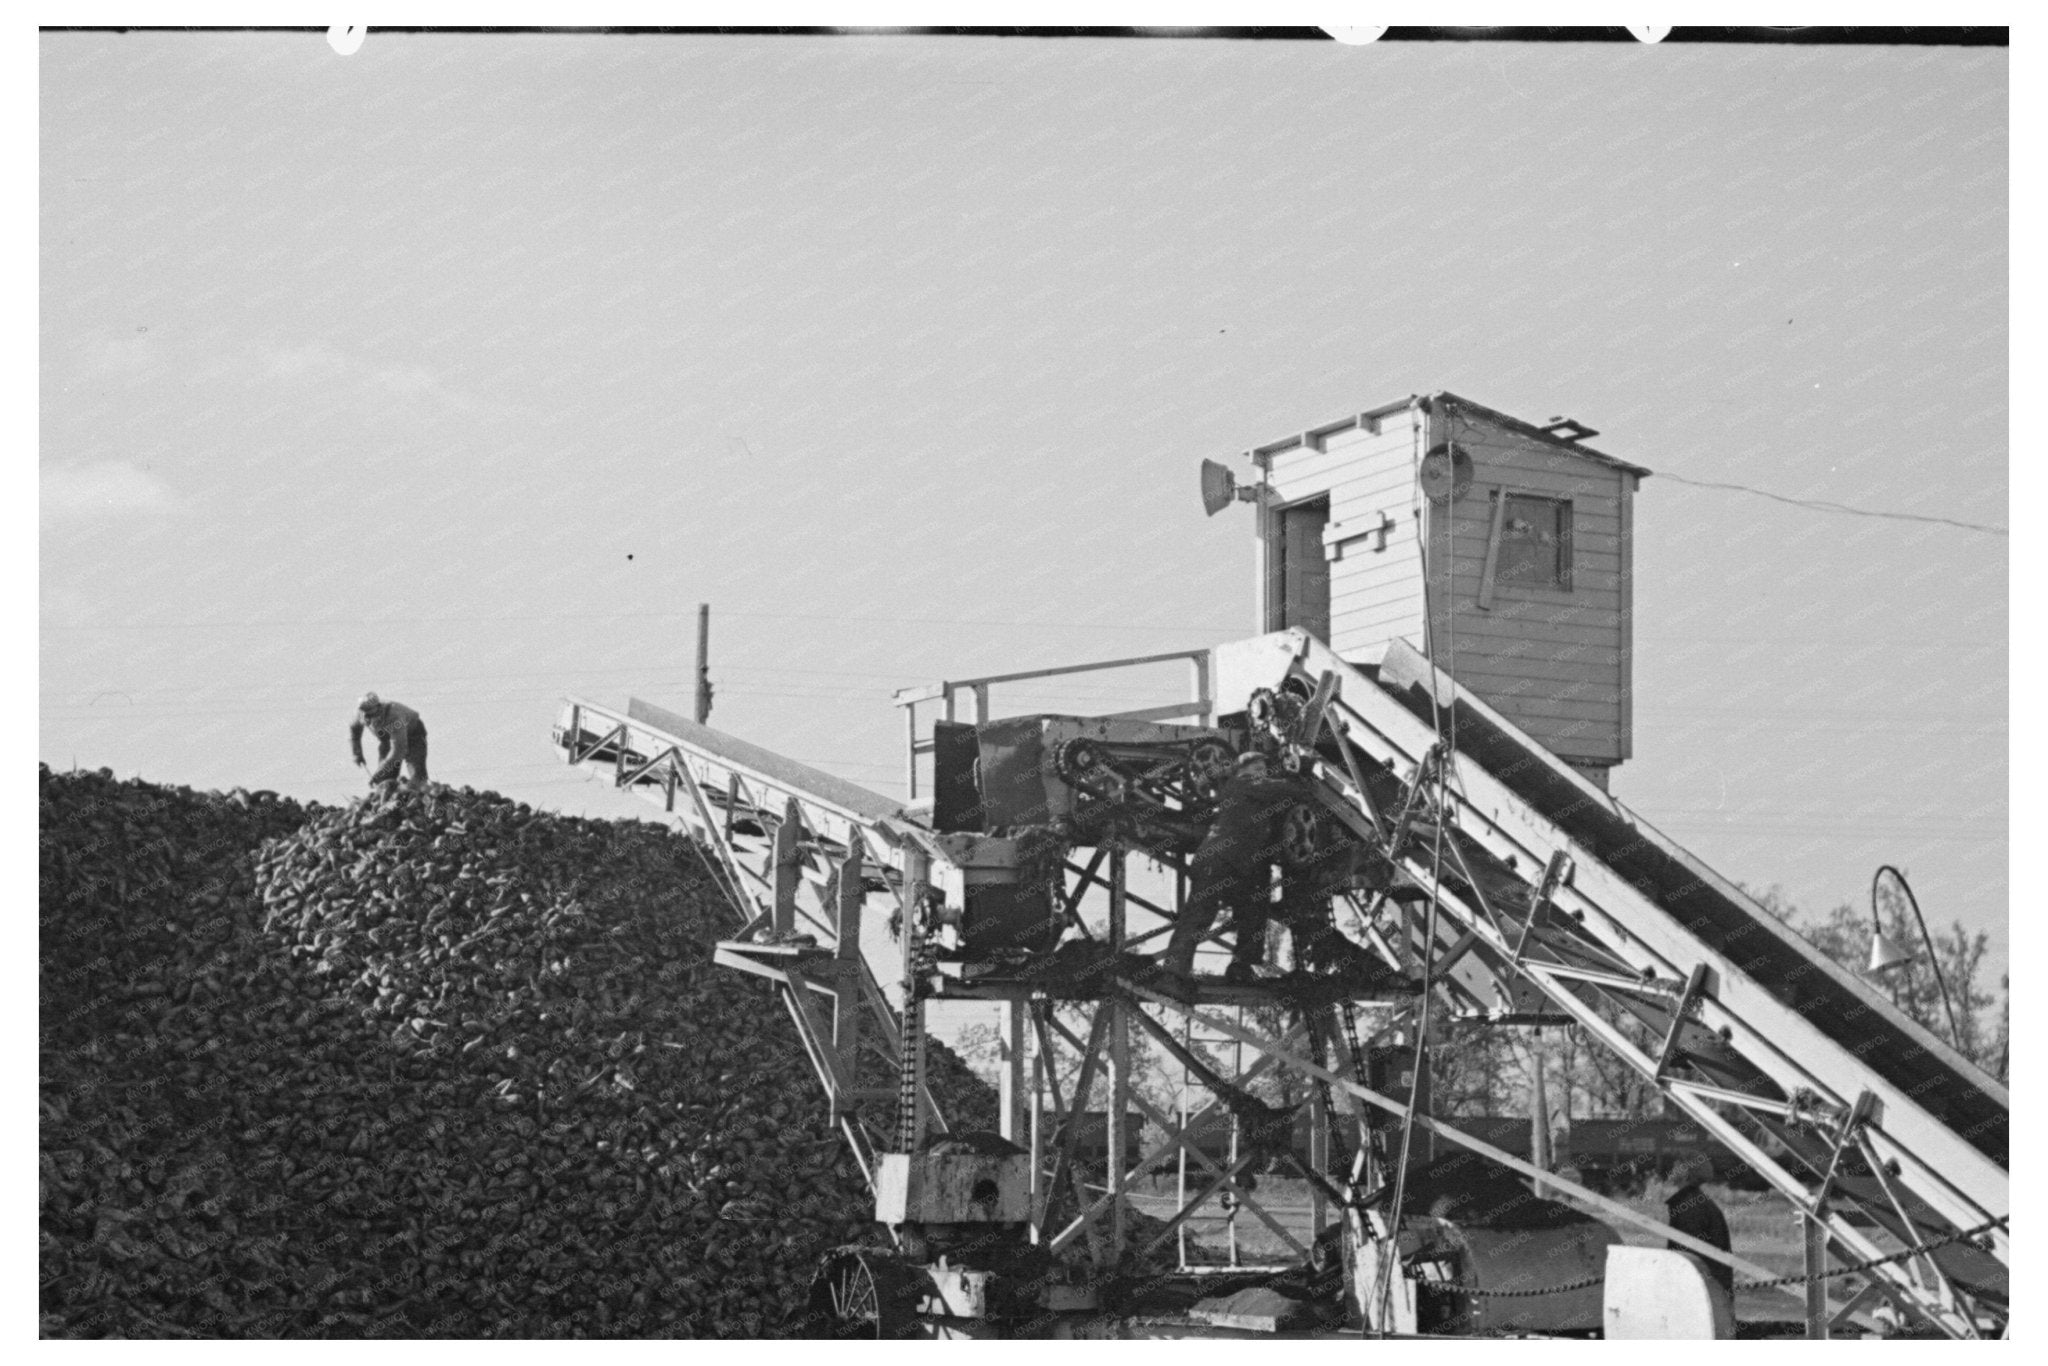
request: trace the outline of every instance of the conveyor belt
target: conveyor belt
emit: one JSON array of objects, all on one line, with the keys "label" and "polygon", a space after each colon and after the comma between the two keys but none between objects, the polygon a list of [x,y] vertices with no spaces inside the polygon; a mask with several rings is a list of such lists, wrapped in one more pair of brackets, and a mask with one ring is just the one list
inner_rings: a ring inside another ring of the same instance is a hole
[{"label": "conveyor belt", "polygon": [[[2007,1090],[1669,839],[1629,813],[1408,646],[1397,642],[1370,671],[1345,662],[1305,632],[1287,631],[1217,648],[1218,715],[1245,708],[1260,689],[1310,689],[1334,674],[1338,691],[1315,741],[1325,799],[1381,820],[1425,771],[1424,756],[1457,746],[1446,784],[1424,783],[1431,804],[1442,795],[1443,863],[1430,840],[1410,841],[1399,862],[1407,877],[1436,888],[1441,913],[1511,976],[1518,974],[1821,1223],[1842,1255],[1872,1262],[1894,1247],[1878,1231],[1911,1245],[1930,1243],[2009,1215]],[[2002,1321],[2008,1299],[2009,1229],[1992,1229],[1982,1251],[1953,1244],[1909,1273],[1896,1264],[1876,1269],[1884,1291],[1958,1336],[1976,1336],[1986,1313]],[[1525,894],[1560,859],[1572,869],[1541,915],[1527,911],[1535,896],[1503,897],[1504,883]]]},{"label": "conveyor belt", "polygon": [[[1810,1021],[1835,1044],[1912,1096],[1958,1136],[2003,1167],[2008,1167],[2009,1097],[1998,1083],[1659,831],[1620,812],[1615,803],[1461,687],[1450,701],[1458,748],[1670,915],[1709,952],[1737,968]],[[1418,652],[1397,643],[1380,666],[1377,683],[1422,721],[1430,721],[1429,664]]]}]

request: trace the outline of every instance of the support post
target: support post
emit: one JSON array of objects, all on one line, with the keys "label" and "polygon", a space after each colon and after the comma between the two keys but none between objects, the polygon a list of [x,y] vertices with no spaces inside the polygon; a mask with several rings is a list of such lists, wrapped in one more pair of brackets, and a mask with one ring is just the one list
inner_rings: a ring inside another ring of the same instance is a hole
[{"label": "support post", "polygon": [[[1178,1134],[1184,1138],[1188,1135],[1190,1115],[1189,1094],[1191,1073],[1186,1062],[1182,1057],[1176,1116]],[[1188,1206],[1188,1149],[1184,1141],[1177,1152],[1176,1186],[1176,1210],[1186,1210]],[[1185,1272],[1188,1265],[1187,1252],[1188,1246],[1186,1220],[1180,1220],[1175,1228],[1177,1267]],[[1185,1016],[1182,1022],[1183,1046],[1192,1053],[1192,1016]],[[1177,907],[1181,902],[1176,898]]]},{"label": "support post", "polygon": [[[859,1087],[860,1025],[863,1008],[861,989],[865,968],[860,945],[865,893],[865,842],[857,832],[849,842],[849,850],[837,873],[835,916],[833,1044],[838,1055],[840,1075],[848,1089]],[[844,1107],[835,1095],[831,1119],[836,1125]]]},{"label": "support post", "polygon": [[786,803],[782,819],[773,836],[772,859],[773,929],[780,934],[793,933],[796,911],[796,893],[802,874],[802,838],[805,832],[800,809],[795,797],[790,797]]},{"label": "support post", "polygon": [[1042,1016],[1052,1008],[1050,1002],[1029,1002],[1024,1007],[1032,1014],[1030,1115],[1029,1120],[1029,1182],[1031,1221],[1030,1234],[1033,1245],[1044,1242],[1044,1217],[1046,1166],[1046,1154],[1044,1126],[1048,1060],[1046,1056],[1047,1031]]},{"label": "support post", "polygon": [[[1122,995],[1102,1005],[1109,1015],[1109,1093],[1106,1106],[1106,1179],[1110,1201],[1109,1257],[1113,1263],[1120,1256],[1126,1237],[1126,1138],[1129,1103],[1129,1027]],[[1111,873],[1109,935],[1113,954],[1122,952],[1127,932],[1127,853],[1119,843],[1110,854]]]},{"label": "support post", "polygon": [[698,624],[695,683],[694,719],[700,726],[708,722],[712,701],[712,690],[708,675],[709,604],[700,603],[698,607]]},{"label": "support post", "polygon": [[1022,1137],[1027,1133],[1027,1119],[1024,1112],[1026,1067],[1024,1013],[1028,1004],[1018,1001],[1004,1001],[999,1004],[1002,1053],[999,1092],[999,1131],[1002,1137],[1022,1147]]},{"label": "support post", "polygon": [[1814,1215],[1803,1215],[1801,1221],[1803,1234],[1804,1272],[1808,1278],[1804,1287],[1806,1334],[1807,1339],[1825,1340],[1829,1338],[1831,1316],[1828,1303],[1827,1282],[1820,1278],[1828,1268],[1827,1236],[1825,1226]]},{"label": "support post", "polygon": [[[1316,1086],[1311,1088],[1310,1107],[1309,1159],[1313,1171],[1326,1174],[1330,1165],[1330,1131],[1331,1119],[1328,1088]],[[1310,1247],[1324,1230],[1328,1216],[1328,1200],[1321,1184],[1310,1182],[1311,1214]],[[1316,1040],[1328,1040],[1328,1032],[1320,1029],[1320,1023],[1315,1016],[1310,1016],[1307,1023],[1313,1048]],[[1328,1055],[1326,1049],[1318,1049],[1319,1054]]]}]

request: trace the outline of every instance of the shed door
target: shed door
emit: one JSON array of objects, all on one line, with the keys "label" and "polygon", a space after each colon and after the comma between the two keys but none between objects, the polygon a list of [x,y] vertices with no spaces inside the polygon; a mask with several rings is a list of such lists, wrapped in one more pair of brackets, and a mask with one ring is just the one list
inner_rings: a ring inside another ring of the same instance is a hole
[{"label": "shed door", "polygon": [[1278,627],[1301,627],[1326,644],[1330,637],[1331,600],[1329,565],[1322,536],[1330,515],[1330,499],[1324,497],[1280,510],[1278,551],[1280,616]]}]

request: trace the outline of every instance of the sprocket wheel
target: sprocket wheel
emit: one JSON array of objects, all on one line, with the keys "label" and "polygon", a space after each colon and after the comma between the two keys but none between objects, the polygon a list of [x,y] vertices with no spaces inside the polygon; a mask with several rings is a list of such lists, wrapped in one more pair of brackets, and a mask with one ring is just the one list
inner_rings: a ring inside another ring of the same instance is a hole
[{"label": "sprocket wheel", "polygon": [[1107,766],[1107,755],[1099,745],[1087,739],[1073,739],[1061,745],[1055,754],[1055,768],[1061,777],[1071,783],[1101,778]]},{"label": "sprocket wheel", "polygon": [[1316,861],[1323,849],[1325,840],[1321,819],[1314,809],[1305,804],[1296,804],[1287,809],[1280,819],[1277,841],[1282,862],[1298,869]]},{"label": "sprocket wheel", "polygon": [[1216,738],[1198,741],[1191,746],[1187,763],[1188,784],[1199,791],[1212,791],[1230,774],[1236,756],[1229,744]]}]

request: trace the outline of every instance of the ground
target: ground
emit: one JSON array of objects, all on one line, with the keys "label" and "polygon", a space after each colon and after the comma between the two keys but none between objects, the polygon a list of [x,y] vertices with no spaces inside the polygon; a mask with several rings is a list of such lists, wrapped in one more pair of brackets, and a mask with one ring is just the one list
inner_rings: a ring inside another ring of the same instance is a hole
[{"label": "ground", "polygon": [[[1776,1274],[1793,1274],[1803,1265],[1800,1232],[1792,1205],[1774,1192],[1754,1192],[1713,1185],[1706,1188],[1727,1215],[1734,1253]],[[1305,1245],[1310,1239],[1311,1204],[1306,1183],[1271,1176],[1262,1180],[1258,1193],[1261,1205]],[[1233,1222],[1212,1204],[1188,1220],[1189,1260],[1215,1264],[1228,1264]],[[1738,1289],[1736,1306],[1738,1321],[1748,1324],[1800,1322],[1804,1316],[1796,1287],[1790,1290]],[[1294,1259],[1285,1242],[1248,1211],[1240,1211],[1235,1221],[1235,1240],[1240,1263],[1273,1265]],[[1161,1219],[1169,1217],[1176,1206],[1173,1181],[1169,1176],[1134,1198],[1140,1211]],[[1662,1219],[1667,1186],[1654,1182],[1639,1192],[1613,1197],[1646,1215]],[[1662,1246],[1662,1237],[1588,1207],[1588,1212],[1612,1225],[1630,1245]]]}]

